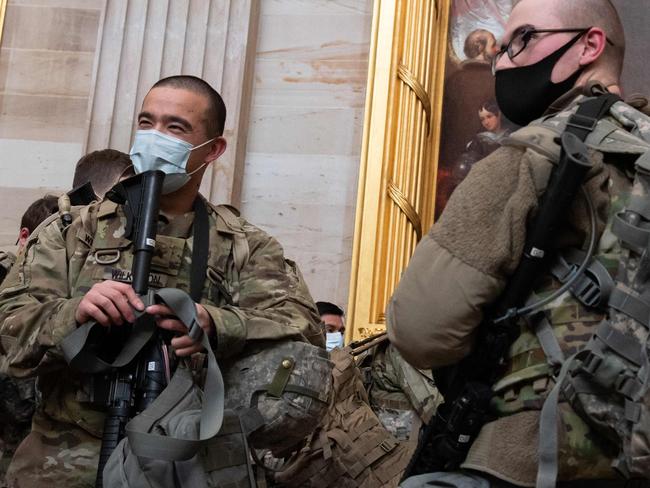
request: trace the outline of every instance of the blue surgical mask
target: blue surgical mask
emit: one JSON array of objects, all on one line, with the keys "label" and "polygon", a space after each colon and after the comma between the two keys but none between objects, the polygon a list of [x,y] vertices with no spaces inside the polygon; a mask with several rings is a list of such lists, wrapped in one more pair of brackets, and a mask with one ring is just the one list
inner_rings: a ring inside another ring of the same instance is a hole
[{"label": "blue surgical mask", "polygon": [[343,346],[343,336],[341,332],[326,332],[326,348],[328,352],[336,348],[339,348]]},{"label": "blue surgical mask", "polygon": [[188,174],[186,170],[191,151],[204,146],[215,140],[215,137],[197,146],[193,146],[189,143],[180,139],[162,133],[156,130],[137,130],[133,145],[130,151],[130,155],[136,174],[154,170],[162,170],[166,175],[163,185],[162,194],[169,194],[179,189],[187,183],[195,172],[200,170],[207,163]]}]

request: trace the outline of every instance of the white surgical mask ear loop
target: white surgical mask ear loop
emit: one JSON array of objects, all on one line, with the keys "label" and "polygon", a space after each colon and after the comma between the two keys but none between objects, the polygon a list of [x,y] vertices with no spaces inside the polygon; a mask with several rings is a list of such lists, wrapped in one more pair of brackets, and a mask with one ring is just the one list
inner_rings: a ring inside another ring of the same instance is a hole
[{"label": "white surgical mask ear loop", "polygon": [[200,148],[208,144],[217,139],[217,137],[213,137],[213,138],[208,140],[201,144],[197,146],[192,147],[190,150],[190,152]]},{"label": "white surgical mask ear loop", "polygon": [[203,164],[191,172],[186,174],[189,176],[191,176],[193,175],[209,164],[208,162],[204,162]]},{"label": "white surgical mask ear loop", "polygon": [[[189,173],[187,173],[188,177],[193,175],[209,164],[211,161],[209,162],[205,162],[200,166],[196,169]],[[190,152],[200,148],[217,139],[217,137],[208,140],[201,144],[190,149]]]}]

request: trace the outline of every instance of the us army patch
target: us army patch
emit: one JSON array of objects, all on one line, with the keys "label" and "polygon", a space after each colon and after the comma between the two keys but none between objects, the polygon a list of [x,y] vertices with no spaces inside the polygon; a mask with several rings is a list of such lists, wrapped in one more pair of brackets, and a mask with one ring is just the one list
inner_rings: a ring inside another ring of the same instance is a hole
[{"label": "us army patch", "polygon": [[[103,277],[104,280],[111,280],[125,283],[129,283],[133,282],[131,270],[107,267],[104,268]],[[149,275],[149,286],[156,288],[163,288],[167,285],[168,276],[164,274],[151,272]]]}]

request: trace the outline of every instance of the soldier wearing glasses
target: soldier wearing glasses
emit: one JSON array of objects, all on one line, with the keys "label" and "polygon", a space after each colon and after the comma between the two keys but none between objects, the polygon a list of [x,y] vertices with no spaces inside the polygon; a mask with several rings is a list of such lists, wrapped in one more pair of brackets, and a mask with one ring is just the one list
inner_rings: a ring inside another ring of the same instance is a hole
[{"label": "soldier wearing glasses", "polygon": [[[474,341],[485,310],[498,299],[519,261],[530,223],[546,186],[557,144],[547,128],[562,127],[583,99],[609,91],[618,95],[625,48],[624,32],[617,12],[609,0],[520,0],[513,9],[498,53],[493,60],[498,105],[505,117],[525,127],[512,135],[514,141],[477,163],[452,196],[439,221],[421,241],[386,311],[389,338],[405,359],[418,368],[440,368],[456,364],[473,349],[482,347]],[[522,326],[522,333],[512,347],[508,370],[495,386],[491,405],[494,420],[484,425],[461,467],[453,472],[440,472],[411,477],[400,484],[405,488],[436,487],[489,487],[536,486],[540,409],[553,383],[547,370],[541,374],[546,361],[537,338]],[[611,467],[612,456],[592,430],[566,403],[560,403],[559,486],[625,486]],[[591,156],[597,162],[584,183],[596,207],[599,247],[596,257],[608,256],[616,264],[622,250],[607,231],[613,213],[631,192],[633,167],[599,147]],[[564,351],[574,351],[590,337],[604,313],[584,308],[570,295],[564,294],[544,310]],[[630,141],[650,142],[650,119],[620,102],[595,126],[597,131],[603,120]],[[589,233],[589,220],[577,201],[557,235],[558,245],[581,247]],[[542,277],[535,293],[548,293],[560,287],[550,275]],[[639,114],[640,124],[625,123],[629,111]]]}]

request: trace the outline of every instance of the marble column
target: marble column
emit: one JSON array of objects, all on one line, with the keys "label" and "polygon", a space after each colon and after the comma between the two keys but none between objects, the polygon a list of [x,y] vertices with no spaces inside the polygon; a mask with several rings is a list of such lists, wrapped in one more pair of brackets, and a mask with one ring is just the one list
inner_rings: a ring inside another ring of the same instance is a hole
[{"label": "marble column", "polygon": [[222,94],[228,110],[225,133],[230,147],[215,167],[207,172],[202,187],[202,193],[215,203],[231,202],[237,205],[240,197],[241,178],[248,121],[248,102],[252,85],[250,63],[254,56],[258,17],[258,0],[105,0],[100,27],[92,87],[88,129],[85,146],[86,152],[109,147],[127,152],[131,144],[135,119],[148,89],[160,78],[180,74],[194,75],[203,78]]}]

